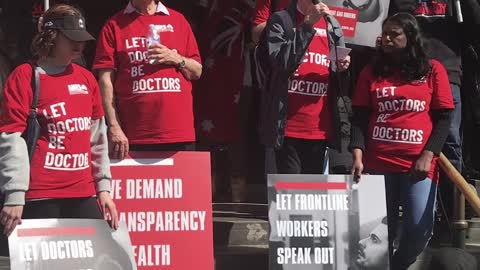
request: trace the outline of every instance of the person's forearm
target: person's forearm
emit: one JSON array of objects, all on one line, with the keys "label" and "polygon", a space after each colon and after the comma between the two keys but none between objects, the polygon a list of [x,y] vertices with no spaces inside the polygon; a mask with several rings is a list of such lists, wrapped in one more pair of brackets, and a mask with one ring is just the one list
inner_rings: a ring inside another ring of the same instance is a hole
[{"label": "person's forearm", "polygon": [[109,127],[120,127],[120,122],[117,115],[115,101],[114,97],[113,78],[113,71],[110,73],[100,73],[99,80],[99,86],[101,91],[102,97],[102,101],[106,119],[107,123]]},{"label": "person's forearm", "polygon": [[362,160],[363,158],[363,150],[359,148],[355,148],[351,150],[354,161],[355,160]]},{"label": "person's forearm", "polygon": [[180,60],[178,65],[181,72],[187,80],[197,80],[201,77],[202,71],[202,65],[195,60],[189,58],[183,57],[185,61],[185,66],[181,68],[180,64],[181,60]]},{"label": "person's forearm", "polygon": [[353,107],[353,115],[351,119],[351,135],[349,147],[348,146],[349,150],[353,152],[354,149],[359,149],[365,152],[365,137],[367,132],[368,126],[371,110],[366,107]]},{"label": "person's forearm", "polygon": [[423,151],[430,151],[434,154],[438,156],[441,152],[444,144],[448,136],[450,125],[450,118],[451,110],[441,110],[437,111],[432,111],[432,119],[433,125],[431,134]]},{"label": "person's forearm", "polygon": [[258,44],[260,40],[262,34],[265,28],[266,24],[266,22],[264,22],[260,24],[253,27],[252,30],[252,41],[256,44]]},{"label": "person's forearm", "polygon": [[0,189],[5,195],[4,206],[25,205],[25,192],[28,190],[30,178],[30,167],[27,146],[24,139],[21,137],[21,133],[17,132],[18,133],[0,133]]},{"label": "person's forearm", "polygon": [[108,154],[108,143],[107,136],[105,130],[105,118],[100,118],[102,119],[92,120],[90,141],[91,145],[91,153],[92,175],[95,181],[96,185],[96,193],[107,191],[105,192],[110,192],[110,182],[111,178],[110,165]]}]

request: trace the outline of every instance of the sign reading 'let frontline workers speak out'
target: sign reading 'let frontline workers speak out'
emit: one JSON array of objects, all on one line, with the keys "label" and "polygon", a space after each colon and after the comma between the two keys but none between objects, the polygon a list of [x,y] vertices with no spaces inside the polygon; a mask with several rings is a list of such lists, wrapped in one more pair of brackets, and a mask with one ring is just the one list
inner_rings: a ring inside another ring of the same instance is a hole
[{"label": "sign reading 'let frontline workers speak out'", "polygon": [[377,269],[388,270],[388,232],[386,218],[386,206],[384,182],[383,176],[369,175],[364,175],[358,184],[354,183],[351,175],[268,175],[269,201],[270,243],[270,270],[360,270]]}]

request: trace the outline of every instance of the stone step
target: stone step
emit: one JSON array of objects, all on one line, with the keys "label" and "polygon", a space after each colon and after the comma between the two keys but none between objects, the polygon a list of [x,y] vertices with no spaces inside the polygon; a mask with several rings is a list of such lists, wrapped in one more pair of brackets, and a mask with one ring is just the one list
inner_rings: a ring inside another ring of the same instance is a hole
[{"label": "stone step", "polygon": [[213,206],[213,226],[214,240],[215,270],[243,270],[247,269],[254,270],[268,270],[268,232],[269,228],[268,219],[268,205],[264,204],[248,203],[215,203]]},{"label": "stone step", "polygon": [[240,248],[241,251],[245,248],[263,248],[268,247],[268,235],[269,227],[267,214],[268,206],[264,204],[213,204],[213,223],[214,245],[217,250],[229,250],[233,248]]},{"label": "stone step", "polygon": [[253,254],[249,252],[244,252],[236,254],[232,254],[216,255],[215,258],[215,270],[246,270],[244,269],[253,270],[268,270],[268,253],[264,254],[263,253],[257,254]]},{"label": "stone step", "polygon": [[8,257],[0,257],[0,270],[10,270],[10,262]]},{"label": "stone step", "polygon": [[233,216],[238,217],[253,217],[265,219],[268,219],[268,205],[260,203],[212,203],[213,212],[213,216],[216,217],[226,216],[231,217]]},{"label": "stone step", "polygon": [[480,252],[480,218],[473,218],[469,220],[468,219],[468,223],[469,227],[466,234],[466,248],[467,248],[473,252]]}]

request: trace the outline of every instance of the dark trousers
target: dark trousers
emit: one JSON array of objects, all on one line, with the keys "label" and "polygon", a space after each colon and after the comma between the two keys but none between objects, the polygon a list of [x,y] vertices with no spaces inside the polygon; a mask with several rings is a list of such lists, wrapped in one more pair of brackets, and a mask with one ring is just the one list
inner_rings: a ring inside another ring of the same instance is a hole
[{"label": "dark trousers", "polygon": [[[460,88],[459,85],[451,84],[452,95],[455,107],[451,114],[451,122],[448,135],[443,148],[442,151],[456,169],[461,173],[463,164],[462,159],[462,135],[461,131],[462,113],[462,108]],[[454,193],[455,187],[451,180],[441,171],[439,185],[440,196],[448,218],[448,220],[453,221],[454,212],[455,198]],[[451,224],[445,224],[448,226]]]},{"label": "dark trousers", "polygon": [[328,143],[324,140],[311,140],[292,138],[286,138],[282,147],[275,152],[277,169],[279,174],[323,174],[324,170],[325,151]]},{"label": "dark trousers", "polygon": [[[61,199],[51,199],[32,201],[27,201],[24,207],[22,219],[33,219],[56,218],[73,218],[96,219],[104,219],[97,202],[96,198],[91,197],[89,198]],[[0,256],[9,256],[8,243],[7,238],[3,233],[3,226],[0,224]]]}]

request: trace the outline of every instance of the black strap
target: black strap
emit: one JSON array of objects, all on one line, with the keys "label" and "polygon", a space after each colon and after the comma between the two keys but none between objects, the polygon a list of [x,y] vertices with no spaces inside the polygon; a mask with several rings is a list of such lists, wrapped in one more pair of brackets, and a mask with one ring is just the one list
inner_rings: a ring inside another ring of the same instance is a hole
[{"label": "black strap", "polygon": [[32,70],[32,78],[31,82],[32,96],[32,103],[30,109],[29,115],[27,121],[26,135],[25,138],[27,146],[29,158],[30,162],[32,160],[36,145],[40,132],[40,126],[37,119],[37,113],[38,115],[37,109],[39,96],[40,86],[39,73],[35,64],[31,64]]},{"label": "black strap", "polygon": [[30,114],[34,111],[36,117],[36,113],[38,104],[39,94],[39,73],[35,64],[31,64],[32,70],[32,77],[31,86],[33,93],[33,97],[31,106],[31,110]]}]

